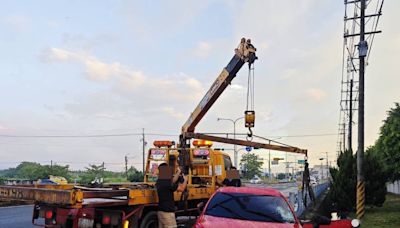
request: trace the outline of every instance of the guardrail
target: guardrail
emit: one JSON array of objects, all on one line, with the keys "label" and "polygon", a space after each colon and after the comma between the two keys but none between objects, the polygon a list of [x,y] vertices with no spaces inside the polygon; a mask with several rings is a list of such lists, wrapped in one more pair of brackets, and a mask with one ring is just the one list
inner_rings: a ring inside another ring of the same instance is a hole
[{"label": "guardrail", "polygon": [[[306,208],[303,201],[303,196],[302,194],[306,195],[307,199],[306,200],[307,204],[307,208],[309,205],[310,207],[311,201],[308,194],[304,191],[304,194],[301,189],[296,192],[298,193],[290,193],[288,199],[291,204],[293,207],[297,217],[303,214]],[[316,198],[320,197],[321,194],[330,186],[330,182],[326,182],[312,187]]]}]

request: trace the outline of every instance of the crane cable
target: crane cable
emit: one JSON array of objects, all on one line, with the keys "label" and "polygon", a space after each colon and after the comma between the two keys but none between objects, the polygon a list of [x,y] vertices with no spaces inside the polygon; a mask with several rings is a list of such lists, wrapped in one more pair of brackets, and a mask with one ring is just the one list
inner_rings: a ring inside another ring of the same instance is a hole
[{"label": "crane cable", "polygon": [[249,132],[246,137],[248,141],[252,141],[253,137],[253,133],[251,128],[254,127],[255,114],[254,109],[254,99],[255,101],[254,92],[254,75],[255,75],[254,71],[255,67],[254,66],[254,62],[252,63],[249,62],[248,78],[247,93],[246,107],[245,116],[245,126],[249,128]]}]

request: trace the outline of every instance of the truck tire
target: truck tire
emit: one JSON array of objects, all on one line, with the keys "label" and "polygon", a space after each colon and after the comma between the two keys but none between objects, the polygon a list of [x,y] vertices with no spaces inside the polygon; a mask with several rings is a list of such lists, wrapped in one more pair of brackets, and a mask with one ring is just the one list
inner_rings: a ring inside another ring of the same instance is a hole
[{"label": "truck tire", "polygon": [[155,211],[150,211],[145,215],[140,224],[140,228],[158,228],[158,221],[157,212]]}]

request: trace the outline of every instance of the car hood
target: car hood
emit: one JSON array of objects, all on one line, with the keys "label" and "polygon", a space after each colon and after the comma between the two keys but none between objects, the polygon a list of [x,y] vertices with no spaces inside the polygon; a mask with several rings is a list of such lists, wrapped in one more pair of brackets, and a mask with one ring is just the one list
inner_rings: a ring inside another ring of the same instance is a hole
[{"label": "car hood", "polygon": [[263,222],[255,221],[243,220],[227,218],[210,216],[211,215],[205,215],[201,217],[201,221],[199,221],[202,225],[204,228],[213,227],[219,227],[252,228],[266,227],[270,228],[300,228],[302,227],[298,224],[279,223],[267,222]]}]

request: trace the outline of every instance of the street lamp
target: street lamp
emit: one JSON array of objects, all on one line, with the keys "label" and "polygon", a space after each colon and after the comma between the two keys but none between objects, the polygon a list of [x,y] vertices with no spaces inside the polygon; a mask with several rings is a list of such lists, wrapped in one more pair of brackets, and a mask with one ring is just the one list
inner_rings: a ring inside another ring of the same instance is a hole
[{"label": "street lamp", "polygon": [[[241,119],[244,119],[244,117],[240,117],[236,119],[235,120],[226,118],[217,118],[217,122],[218,121],[224,120],[229,121],[233,123],[234,130],[233,135],[234,139],[236,139],[236,122]],[[235,166],[236,168],[238,164],[237,163],[237,146],[238,145],[234,144],[234,160]]]}]

